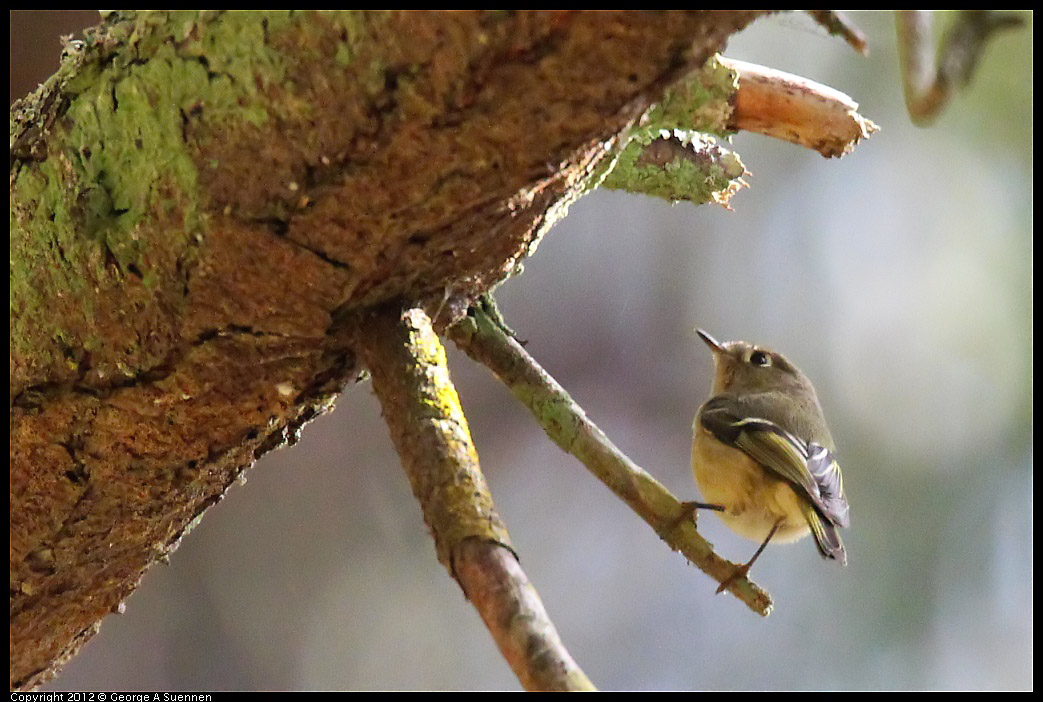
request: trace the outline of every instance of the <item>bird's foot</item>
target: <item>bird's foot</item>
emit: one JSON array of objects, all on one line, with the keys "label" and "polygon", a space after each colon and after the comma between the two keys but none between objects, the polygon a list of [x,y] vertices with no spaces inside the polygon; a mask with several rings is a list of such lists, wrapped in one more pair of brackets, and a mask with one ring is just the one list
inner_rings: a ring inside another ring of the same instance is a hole
[{"label": "bird's foot", "polygon": [[689,519],[694,519],[697,509],[706,509],[723,512],[726,509],[721,505],[706,503],[695,501],[680,502],[682,509],[678,516],[670,525],[669,530],[673,530]]},{"label": "bird's foot", "polygon": [[736,567],[735,571],[723,581],[720,584],[716,591],[716,594],[720,594],[729,588],[734,582],[747,576],[750,569],[750,564],[744,564],[744,565]]}]

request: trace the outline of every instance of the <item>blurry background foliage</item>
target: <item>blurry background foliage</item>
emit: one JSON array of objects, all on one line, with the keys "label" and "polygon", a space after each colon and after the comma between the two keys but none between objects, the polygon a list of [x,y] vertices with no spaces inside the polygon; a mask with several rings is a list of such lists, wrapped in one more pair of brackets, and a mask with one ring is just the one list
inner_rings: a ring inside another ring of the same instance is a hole
[{"label": "blurry background foliage", "polygon": [[[599,190],[576,204],[518,276],[497,291],[502,311],[531,351],[624,450],[684,500],[697,497],[688,466],[691,416],[709,392],[712,358],[692,331],[697,324],[723,339],[743,338],[781,349],[814,379],[838,444],[852,510],[847,569],[822,561],[810,541],[767,549],[754,575],[774,596],[777,610],[762,621],[671,552],[627,508],[549,441],[490,374],[450,348],[450,362],[492,490],[525,566],[575,658],[599,687],[610,688],[1030,688],[1032,684],[1032,385],[1031,336],[1032,22],[993,41],[969,89],[957,95],[933,129],[913,128],[904,111],[891,13],[850,13],[870,39],[871,55],[865,60],[797,15],[761,20],[732,40],[726,55],[803,75],[850,94],[883,130],[839,162],[762,136],[739,134],[733,144],[752,173],[730,212]],[[150,571],[122,617],[114,616],[47,689],[517,688],[517,681],[436,557],[367,385],[348,390],[334,413],[309,425],[299,446],[266,456],[185,541],[169,567]],[[12,100],[55,70],[60,36],[97,22],[95,12],[13,12],[11,28]],[[745,560],[754,547],[706,515],[701,528],[727,558]]]}]

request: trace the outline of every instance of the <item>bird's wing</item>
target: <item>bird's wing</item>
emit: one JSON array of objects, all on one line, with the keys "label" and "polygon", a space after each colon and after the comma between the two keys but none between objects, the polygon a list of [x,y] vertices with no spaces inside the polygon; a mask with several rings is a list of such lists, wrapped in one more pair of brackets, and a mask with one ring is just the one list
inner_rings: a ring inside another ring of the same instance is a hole
[{"label": "bird's wing", "polygon": [[790,483],[799,494],[807,499],[826,520],[837,526],[846,527],[849,522],[848,504],[843,492],[840,468],[831,451],[824,446],[806,441],[787,431],[771,420],[750,415],[730,396],[719,396],[708,401],[700,415],[701,424],[721,442],[741,450],[767,469]]}]

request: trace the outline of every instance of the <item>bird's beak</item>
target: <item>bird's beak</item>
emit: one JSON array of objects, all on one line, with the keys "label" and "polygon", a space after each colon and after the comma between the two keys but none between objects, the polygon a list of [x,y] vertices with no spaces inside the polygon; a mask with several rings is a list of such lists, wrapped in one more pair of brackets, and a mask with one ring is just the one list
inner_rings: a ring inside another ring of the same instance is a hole
[{"label": "bird's beak", "polygon": [[697,333],[715,355],[722,352],[723,350],[719,342],[718,342],[710,335],[702,329],[696,329]]}]

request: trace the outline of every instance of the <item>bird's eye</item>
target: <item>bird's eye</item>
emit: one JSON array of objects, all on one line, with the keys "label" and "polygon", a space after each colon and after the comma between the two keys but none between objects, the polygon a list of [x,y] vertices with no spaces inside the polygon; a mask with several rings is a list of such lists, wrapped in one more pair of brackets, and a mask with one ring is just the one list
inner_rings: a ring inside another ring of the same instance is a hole
[{"label": "bird's eye", "polygon": [[771,360],[769,355],[762,351],[758,350],[753,350],[749,357],[749,361],[752,365],[759,366],[767,366],[771,365]]}]

